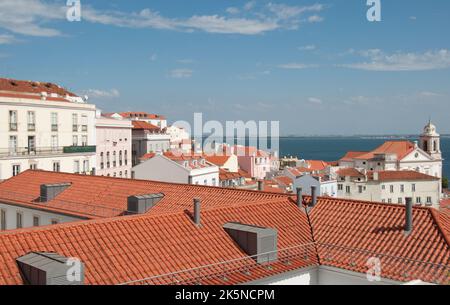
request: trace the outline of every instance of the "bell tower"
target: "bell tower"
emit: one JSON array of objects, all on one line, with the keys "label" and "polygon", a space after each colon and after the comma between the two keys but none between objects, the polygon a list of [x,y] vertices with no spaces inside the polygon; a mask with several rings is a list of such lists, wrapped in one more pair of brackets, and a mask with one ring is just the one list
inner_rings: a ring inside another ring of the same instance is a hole
[{"label": "bell tower", "polygon": [[423,132],[420,137],[420,148],[429,154],[432,158],[436,160],[440,160],[442,159],[442,155],[440,147],[440,135],[439,135],[436,130],[436,126],[430,121],[429,122],[424,128]]}]

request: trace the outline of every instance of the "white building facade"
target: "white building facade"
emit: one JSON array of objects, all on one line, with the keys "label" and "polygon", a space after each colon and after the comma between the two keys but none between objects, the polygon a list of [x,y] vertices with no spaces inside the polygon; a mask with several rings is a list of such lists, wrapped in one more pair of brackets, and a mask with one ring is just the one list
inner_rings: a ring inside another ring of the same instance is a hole
[{"label": "white building facade", "polygon": [[[81,98],[69,93],[62,95],[63,89],[53,84],[42,85],[41,83],[8,80],[18,91],[11,91],[7,84],[0,87],[0,180],[7,179],[29,169],[38,169],[61,172],[90,174],[95,172],[96,162],[95,105],[88,104]],[[45,89],[49,91],[38,93],[32,92]]]},{"label": "white building facade", "polygon": [[114,177],[131,178],[132,157],[132,153],[131,149],[132,145],[132,126],[131,121],[126,120],[115,119],[98,116],[96,120],[97,153],[97,175]]},{"label": "white building facade", "polygon": [[210,163],[201,157],[199,158],[187,156],[180,156],[176,157],[170,154],[157,154],[132,168],[132,176],[134,179],[138,179],[176,183],[212,186],[219,186],[219,167]]},{"label": "white building facade", "polygon": [[317,191],[317,195],[319,196],[338,197],[337,188],[337,180],[331,179],[328,177],[316,176],[308,174],[304,174],[303,176],[298,177],[294,179],[293,184],[293,191],[296,191],[297,188],[302,188],[302,192],[307,195],[311,195],[311,187],[315,186]]}]

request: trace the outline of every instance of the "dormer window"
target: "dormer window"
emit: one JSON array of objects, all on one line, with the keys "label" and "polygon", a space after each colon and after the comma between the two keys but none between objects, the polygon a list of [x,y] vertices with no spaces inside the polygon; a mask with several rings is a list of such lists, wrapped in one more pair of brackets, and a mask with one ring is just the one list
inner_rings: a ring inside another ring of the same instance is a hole
[{"label": "dormer window", "polygon": [[196,167],[198,163],[197,160],[193,160],[192,163],[193,167]]},{"label": "dormer window", "polygon": [[189,163],[188,161],[184,161],[184,167],[188,167]]}]

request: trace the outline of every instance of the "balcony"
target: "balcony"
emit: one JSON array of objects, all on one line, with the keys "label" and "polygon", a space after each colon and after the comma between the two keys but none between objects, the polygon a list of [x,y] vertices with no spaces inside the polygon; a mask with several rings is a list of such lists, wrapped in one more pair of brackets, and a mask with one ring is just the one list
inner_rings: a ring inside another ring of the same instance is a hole
[{"label": "balcony", "polygon": [[95,153],[96,151],[96,146],[68,146],[63,148],[63,152],[67,154],[72,153]]},{"label": "balcony", "polygon": [[0,158],[15,157],[41,156],[51,155],[66,154],[89,153],[96,153],[96,146],[69,146],[67,147],[20,147],[0,148]]},{"label": "balcony", "polygon": [[36,129],[36,125],[33,123],[28,123],[28,131],[35,131]]}]

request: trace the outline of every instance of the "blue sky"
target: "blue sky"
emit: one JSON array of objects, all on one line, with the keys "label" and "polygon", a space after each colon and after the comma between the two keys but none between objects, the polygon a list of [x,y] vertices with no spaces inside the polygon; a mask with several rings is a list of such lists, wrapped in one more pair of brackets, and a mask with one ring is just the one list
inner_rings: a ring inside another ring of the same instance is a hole
[{"label": "blue sky", "polygon": [[277,0],[267,1],[176,0],[164,1],[106,1],[82,0],[81,22],[67,22],[65,1],[23,0],[0,0],[0,73],[2,77],[56,82],[80,94],[85,94],[104,111],[145,111],[164,114],[171,120],[191,120],[194,112],[202,112],[207,120],[279,120],[282,134],[314,135],[343,134],[418,133],[430,116],[442,133],[450,133],[450,38],[450,2],[446,0],[419,1],[410,0],[382,1],[382,22],[368,23],[366,0],[307,1]]}]

